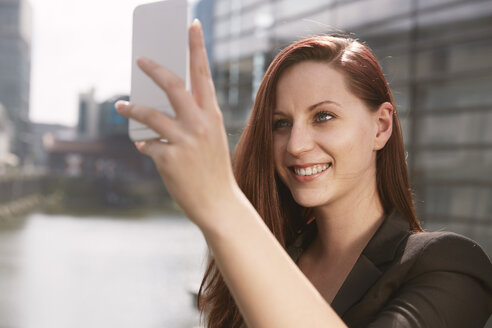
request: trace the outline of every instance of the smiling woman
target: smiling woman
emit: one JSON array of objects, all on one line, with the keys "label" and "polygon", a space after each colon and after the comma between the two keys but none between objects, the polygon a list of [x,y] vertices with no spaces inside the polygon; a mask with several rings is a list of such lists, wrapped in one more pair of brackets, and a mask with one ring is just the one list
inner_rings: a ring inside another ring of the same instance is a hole
[{"label": "smiling woman", "polygon": [[175,119],[138,104],[117,103],[119,113],[146,124],[169,142],[165,144],[155,140],[137,143],[139,150],[153,158],[170,193],[204,235],[213,255],[200,288],[199,305],[205,315],[207,327],[448,327],[482,327],[492,312],[492,264],[478,245],[465,237],[451,233],[423,233],[414,211],[407,173],[403,143],[397,113],[390,90],[379,65],[369,48],[357,41],[343,36],[320,36],[298,41],[284,49],[271,64],[259,89],[251,117],[234,154],[234,172],[231,166],[221,112],[218,107],[206,57],[199,22],[194,22],[190,28],[191,77],[194,94],[187,92],[182,81],[166,69],[147,59],[141,58],[137,63],[167,94],[176,113]]}]

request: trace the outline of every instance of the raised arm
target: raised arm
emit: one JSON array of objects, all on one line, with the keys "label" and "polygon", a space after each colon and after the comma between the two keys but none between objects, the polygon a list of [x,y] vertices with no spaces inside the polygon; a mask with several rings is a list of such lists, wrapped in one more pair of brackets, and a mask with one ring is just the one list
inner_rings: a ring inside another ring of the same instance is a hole
[{"label": "raised arm", "polygon": [[184,83],[171,72],[146,58],[139,58],[138,64],[166,93],[176,113],[176,118],[171,118],[153,109],[118,101],[116,107],[119,113],[147,125],[169,142],[155,140],[136,143],[138,149],[153,159],[169,192],[191,220],[201,229],[214,256],[217,265],[236,302],[248,327],[282,328],[295,327],[347,327],[290,258],[269,230],[237,185],[233,175],[222,116],[216,100],[215,92],[207,60],[200,23],[195,20],[189,31],[191,61],[190,65],[193,96],[185,89]]}]

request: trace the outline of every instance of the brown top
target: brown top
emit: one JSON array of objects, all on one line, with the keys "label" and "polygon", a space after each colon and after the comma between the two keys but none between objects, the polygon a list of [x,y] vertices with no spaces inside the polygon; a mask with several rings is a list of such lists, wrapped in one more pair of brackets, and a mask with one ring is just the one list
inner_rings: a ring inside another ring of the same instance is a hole
[{"label": "brown top", "polygon": [[[434,328],[483,327],[492,313],[492,264],[487,256],[475,242],[463,236],[449,232],[431,232],[417,233],[411,232],[409,223],[395,211],[387,217],[366,246],[335,297],[331,305],[349,327],[430,327]],[[296,263],[316,233],[315,224],[310,224],[286,250]]]}]

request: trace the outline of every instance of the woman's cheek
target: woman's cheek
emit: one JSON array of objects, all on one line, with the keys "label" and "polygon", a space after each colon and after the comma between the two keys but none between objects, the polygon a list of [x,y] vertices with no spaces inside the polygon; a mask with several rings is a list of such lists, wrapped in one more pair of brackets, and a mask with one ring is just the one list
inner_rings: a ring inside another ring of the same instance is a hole
[{"label": "woman's cheek", "polygon": [[320,140],[320,144],[333,156],[342,156],[346,153],[352,152],[353,148],[353,141],[349,136],[347,132],[340,129],[333,129],[323,133],[319,136],[318,140]]}]

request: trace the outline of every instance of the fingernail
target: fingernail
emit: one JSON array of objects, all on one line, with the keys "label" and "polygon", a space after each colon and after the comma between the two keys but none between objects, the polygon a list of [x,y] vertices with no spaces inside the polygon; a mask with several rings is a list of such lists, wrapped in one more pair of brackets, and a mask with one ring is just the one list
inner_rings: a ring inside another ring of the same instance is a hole
[{"label": "fingernail", "polygon": [[128,101],[120,100],[115,103],[115,109],[120,113],[125,112],[128,108],[129,103]]},{"label": "fingernail", "polygon": [[137,65],[142,66],[146,65],[149,61],[149,59],[143,56],[140,56],[136,58]]},{"label": "fingernail", "polygon": [[201,28],[201,23],[199,19],[197,18],[195,18],[192,23],[192,25],[197,26]]}]

